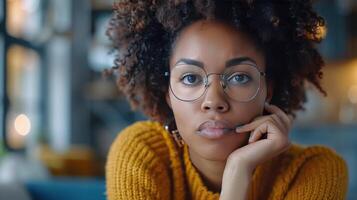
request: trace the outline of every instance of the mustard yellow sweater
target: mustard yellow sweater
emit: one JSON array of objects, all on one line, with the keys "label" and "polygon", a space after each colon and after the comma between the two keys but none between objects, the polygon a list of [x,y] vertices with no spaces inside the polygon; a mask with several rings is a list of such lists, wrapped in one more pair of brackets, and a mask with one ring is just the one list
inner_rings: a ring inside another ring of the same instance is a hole
[{"label": "mustard yellow sweater", "polygon": [[[158,122],[148,121],[140,121],[123,130],[111,146],[106,167],[106,184],[107,196],[109,200],[144,200],[156,199],[164,200],[168,199],[181,200],[187,199],[198,200],[208,200],[219,199],[219,194],[208,190],[201,178],[199,173],[190,160],[187,144],[182,150],[178,149],[174,141],[169,134]],[[289,150],[257,167],[254,171],[249,192],[249,200],[305,200],[309,199],[334,200],[345,199],[348,185],[348,171],[345,161],[331,149],[321,146],[304,147],[299,145],[293,144]]]}]

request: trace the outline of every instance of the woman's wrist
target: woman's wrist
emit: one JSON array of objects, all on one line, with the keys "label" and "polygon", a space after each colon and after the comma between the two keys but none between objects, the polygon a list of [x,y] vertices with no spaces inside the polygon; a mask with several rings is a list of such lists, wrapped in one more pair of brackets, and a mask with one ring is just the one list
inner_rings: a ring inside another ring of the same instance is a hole
[{"label": "woman's wrist", "polygon": [[232,170],[232,172],[236,172],[237,169],[239,169],[239,171],[243,173],[244,172],[248,174],[252,174],[255,167],[252,163],[250,163],[245,159],[241,156],[232,156],[232,155],[228,157],[226,164],[225,169],[230,170]]},{"label": "woman's wrist", "polygon": [[227,162],[224,172],[222,182],[222,187],[221,191],[220,200],[231,200],[236,199],[243,200],[247,199],[248,191],[252,176],[252,172],[253,170],[251,169],[243,163],[239,164],[239,162]]}]

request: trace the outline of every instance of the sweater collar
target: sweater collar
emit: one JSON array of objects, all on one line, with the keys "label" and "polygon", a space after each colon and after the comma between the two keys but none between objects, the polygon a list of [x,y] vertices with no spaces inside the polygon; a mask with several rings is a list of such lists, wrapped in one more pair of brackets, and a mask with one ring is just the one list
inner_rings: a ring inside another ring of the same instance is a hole
[{"label": "sweater collar", "polygon": [[208,189],[203,182],[203,181],[200,175],[197,170],[193,165],[190,159],[189,154],[188,147],[186,143],[183,148],[184,148],[184,153],[183,151],[184,157],[184,162],[186,171],[186,175],[188,184],[188,186],[190,193],[192,199],[219,199],[219,193],[215,193],[209,190]]}]

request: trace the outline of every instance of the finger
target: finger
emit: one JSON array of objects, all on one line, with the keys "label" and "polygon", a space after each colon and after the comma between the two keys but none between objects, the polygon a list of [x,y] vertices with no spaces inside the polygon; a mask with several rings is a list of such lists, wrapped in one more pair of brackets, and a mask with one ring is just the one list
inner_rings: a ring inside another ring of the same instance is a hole
[{"label": "finger", "polygon": [[281,132],[277,126],[273,123],[272,122],[268,122],[263,124],[262,124],[255,129],[252,133],[249,139],[249,143],[251,143],[259,140],[264,134],[271,133],[276,133]]},{"label": "finger", "polygon": [[278,107],[274,105],[266,103],[265,104],[265,108],[268,112],[277,114],[283,121],[286,126],[289,127],[291,126],[293,120],[283,111]]},{"label": "finger", "polygon": [[279,126],[280,127],[285,131],[283,132],[287,132],[289,129],[289,128],[282,120],[279,116],[276,115],[278,114],[273,114],[271,115],[270,115]]},{"label": "finger", "polygon": [[253,121],[247,124],[240,126],[236,128],[236,132],[242,132],[251,131],[253,130],[261,124],[267,121],[268,120],[274,120],[272,119],[268,116],[264,116],[264,117],[257,119],[256,119]]},{"label": "finger", "polygon": [[258,131],[253,131],[250,136],[248,142],[249,144],[257,141],[261,139],[266,132],[263,133],[264,129],[262,129]]},{"label": "finger", "polygon": [[291,123],[292,124],[294,120],[294,118],[292,114],[289,114],[287,115]]},{"label": "finger", "polygon": [[238,133],[251,131],[253,130],[261,124],[268,120],[268,118],[269,117],[265,116],[262,118],[256,119],[251,122],[247,124],[245,124],[241,126],[236,127],[236,132],[238,132]]},{"label": "finger", "polygon": [[257,120],[258,120],[262,118],[271,117],[276,121],[279,126],[286,129],[288,128],[287,126],[280,118],[277,114],[274,113],[270,115],[261,115],[253,119],[255,120],[252,121]]}]

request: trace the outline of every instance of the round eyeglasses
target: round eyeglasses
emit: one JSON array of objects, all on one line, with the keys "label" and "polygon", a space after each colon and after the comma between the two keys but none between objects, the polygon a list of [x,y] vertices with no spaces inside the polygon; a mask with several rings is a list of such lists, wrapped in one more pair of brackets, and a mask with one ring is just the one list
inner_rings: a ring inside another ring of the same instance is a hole
[{"label": "round eyeglasses", "polygon": [[211,73],[207,74],[203,68],[198,66],[185,64],[177,65],[170,72],[165,72],[165,76],[169,76],[170,82],[169,88],[177,99],[190,102],[198,99],[204,95],[211,83],[209,81],[209,77],[213,75],[218,75],[220,78],[220,83],[226,95],[235,101],[244,102],[248,102],[254,99],[258,93],[261,86],[261,77],[265,77],[266,73],[259,70],[256,65],[248,63],[242,63],[238,65],[228,67],[223,74],[215,73]]}]

